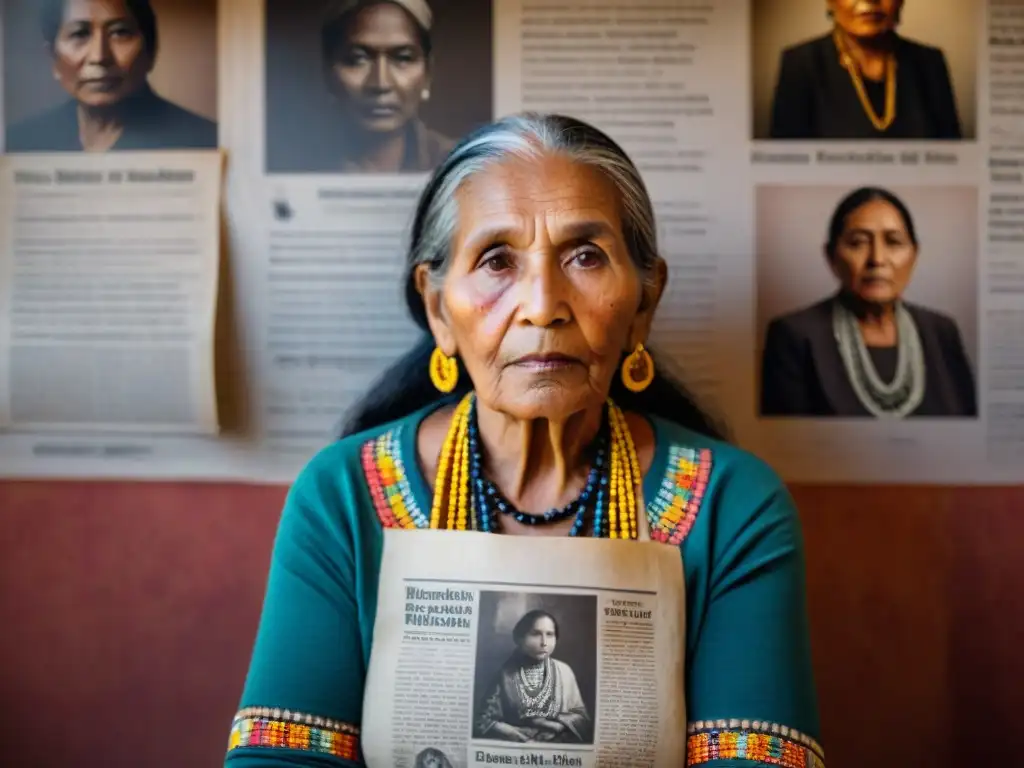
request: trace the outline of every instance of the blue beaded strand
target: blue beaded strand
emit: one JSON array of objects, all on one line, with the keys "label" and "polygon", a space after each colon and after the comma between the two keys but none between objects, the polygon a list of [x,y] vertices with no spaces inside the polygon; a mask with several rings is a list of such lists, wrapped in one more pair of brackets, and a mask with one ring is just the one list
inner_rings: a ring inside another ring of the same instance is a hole
[{"label": "blue beaded strand", "polygon": [[477,528],[484,532],[497,532],[500,517],[494,513],[511,514],[520,524],[531,525],[544,524],[562,520],[576,515],[569,536],[580,536],[593,498],[594,502],[594,531],[597,536],[603,525],[606,491],[608,480],[606,454],[609,430],[602,427],[593,465],[588,475],[587,484],[578,498],[560,510],[552,509],[542,515],[531,515],[518,511],[501,494],[496,485],[484,476],[482,468],[483,459],[474,401],[470,408],[468,431],[468,447],[470,454],[471,503]]}]

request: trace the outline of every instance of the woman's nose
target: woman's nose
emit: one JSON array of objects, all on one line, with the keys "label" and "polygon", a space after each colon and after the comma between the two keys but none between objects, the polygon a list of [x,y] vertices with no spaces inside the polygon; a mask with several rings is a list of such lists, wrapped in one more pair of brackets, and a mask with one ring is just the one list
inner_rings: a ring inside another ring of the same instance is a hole
[{"label": "woman's nose", "polygon": [[368,84],[373,90],[386,91],[391,89],[393,84],[391,69],[388,63],[385,59],[381,58],[376,60],[372,67]]},{"label": "woman's nose", "polygon": [[571,316],[565,297],[564,277],[561,270],[551,264],[549,259],[541,259],[540,263],[527,270],[522,276],[520,309],[522,321],[541,328],[566,323]]},{"label": "woman's nose", "polygon": [[101,30],[97,30],[91,36],[87,50],[87,62],[95,64],[100,64],[107,63],[110,58],[110,48],[108,36]]},{"label": "woman's nose", "polygon": [[876,241],[872,241],[868,244],[867,253],[867,262],[871,265],[877,265],[882,264],[886,260],[885,255],[886,248],[884,243]]}]

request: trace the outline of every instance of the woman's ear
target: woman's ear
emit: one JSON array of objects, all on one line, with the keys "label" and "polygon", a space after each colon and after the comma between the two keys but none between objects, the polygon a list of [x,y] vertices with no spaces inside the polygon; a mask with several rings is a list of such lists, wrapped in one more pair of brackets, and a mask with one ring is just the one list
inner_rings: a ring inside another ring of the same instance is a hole
[{"label": "woman's ear", "polygon": [[432,75],[434,64],[433,54],[432,53],[424,58],[424,74],[420,90],[420,96],[421,102],[428,102],[431,96],[432,80]]},{"label": "woman's ear", "polygon": [[457,346],[447,321],[447,314],[444,307],[442,286],[434,279],[427,264],[420,264],[415,267],[414,278],[416,289],[423,300],[428,325],[437,345],[446,356],[453,357],[457,354]]},{"label": "woman's ear", "polygon": [[660,257],[656,257],[649,274],[642,284],[640,304],[637,313],[631,326],[628,342],[630,346],[630,351],[639,343],[644,343],[649,336],[655,314],[660,302],[667,284],[668,275],[666,262]]}]

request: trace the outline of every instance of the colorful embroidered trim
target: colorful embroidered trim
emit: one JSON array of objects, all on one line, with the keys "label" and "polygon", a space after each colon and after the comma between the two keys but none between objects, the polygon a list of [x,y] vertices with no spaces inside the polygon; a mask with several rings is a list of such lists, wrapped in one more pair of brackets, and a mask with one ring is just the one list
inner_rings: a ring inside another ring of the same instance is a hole
[{"label": "colorful embroidered trim", "polygon": [[764,721],[734,720],[698,721],[688,725],[687,766],[703,766],[718,760],[746,760],[784,768],[825,768],[824,753],[818,742],[794,729]]},{"label": "colorful embroidered trim", "polygon": [[355,726],[333,720],[316,717],[287,710],[263,708],[246,708],[237,713],[233,721],[228,748],[229,753],[235,749],[252,747],[267,748],[285,748],[338,757],[355,762],[360,760],[358,739],[359,731]]},{"label": "colorful embroidered trim", "polygon": [[[695,449],[673,444],[669,449],[667,469],[657,496],[648,503],[647,510],[652,539],[679,546],[695,522],[706,489],[712,466],[712,452],[708,449]],[[377,514],[384,528],[429,529],[429,519],[416,502],[410,487],[400,448],[401,427],[363,443],[361,454],[362,465]]]},{"label": "colorful embroidered trim", "polygon": [[652,539],[676,545],[681,544],[695,522],[707,485],[712,463],[712,452],[708,449],[695,449],[674,445],[670,447],[667,470],[661,486],[656,497],[649,502],[647,511]]},{"label": "colorful embroidered trim", "polygon": [[363,468],[378,517],[385,528],[429,528],[429,520],[416,503],[410,487],[401,454],[399,439],[402,428],[387,432],[363,444],[361,456]]}]

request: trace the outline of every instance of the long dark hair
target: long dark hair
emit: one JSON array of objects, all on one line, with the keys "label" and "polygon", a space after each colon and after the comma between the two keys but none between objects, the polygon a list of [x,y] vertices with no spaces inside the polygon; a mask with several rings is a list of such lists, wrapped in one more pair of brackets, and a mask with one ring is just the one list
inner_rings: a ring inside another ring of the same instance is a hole
[{"label": "long dark hair", "polygon": [[[513,156],[533,157],[552,151],[598,168],[615,184],[620,194],[624,235],[632,257],[643,277],[649,277],[658,257],[653,206],[636,167],[615,141],[594,127],[568,116],[525,113],[504,118],[467,135],[435,170],[420,197],[412,226],[404,288],[406,303],[412,318],[424,333],[411,350],[390,367],[351,410],[341,431],[342,437],[367,430],[408,415],[429,405],[463,396],[473,386],[461,365],[458,388],[448,396],[440,396],[429,379],[428,362],[435,345],[429,331],[424,303],[415,285],[415,268],[426,263],[433,277],[440,280],[448,266],[449,245],[457,224],[455,192],[465,180],[488,165]],[[626,389],[617,375],[613,380],[610,395],[623,410],[658,416],[713,438],[725,439],[725,432],[702,409],[654,351],[656,377],[647,389],[637,394]]]}]

